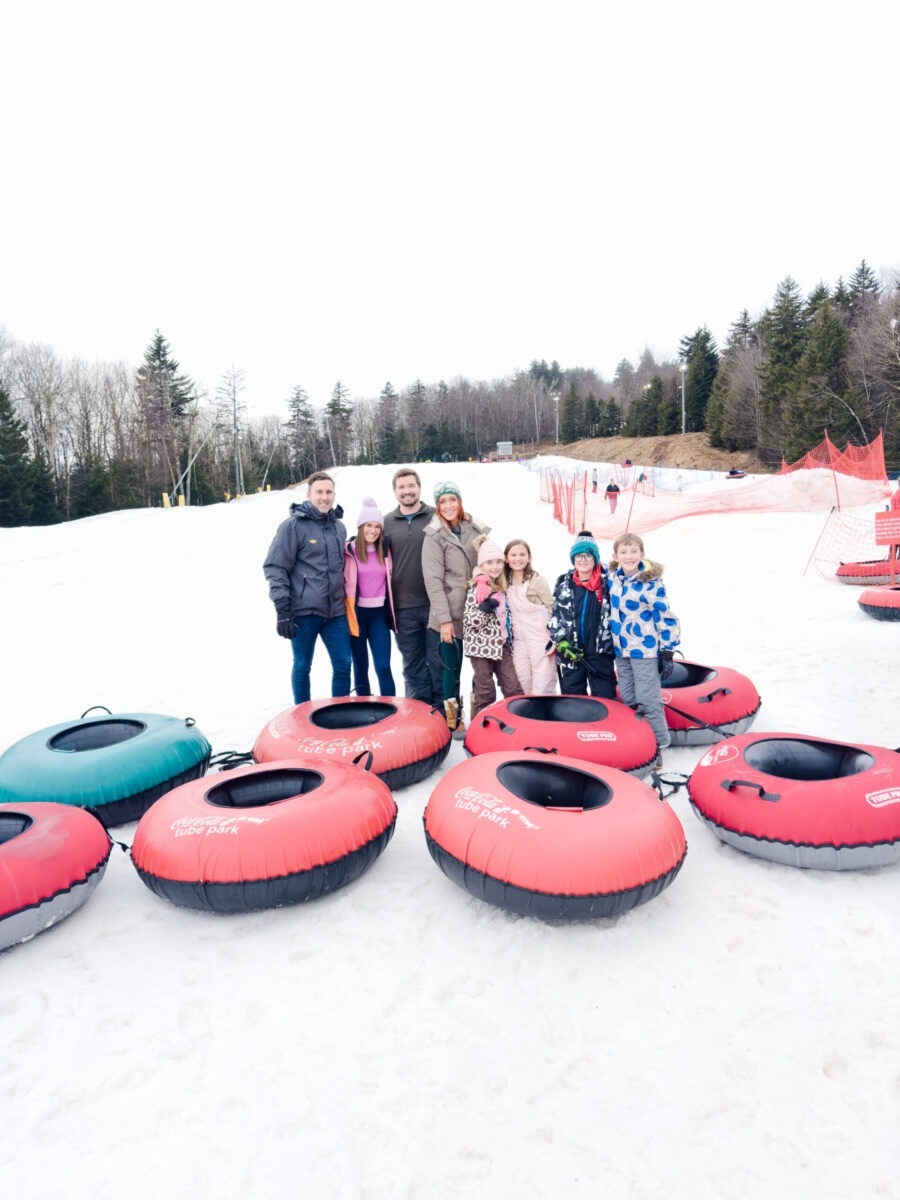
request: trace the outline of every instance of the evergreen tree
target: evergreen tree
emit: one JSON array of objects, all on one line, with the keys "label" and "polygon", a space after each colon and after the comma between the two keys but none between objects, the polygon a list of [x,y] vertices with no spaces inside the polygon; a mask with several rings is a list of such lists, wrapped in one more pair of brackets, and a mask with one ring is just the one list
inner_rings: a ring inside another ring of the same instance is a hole
[{"label": "evergreen tree", "polygon": [[299,482],[317,469],[317,450],[318,432],[316,416],[306,391],[302,386],[296,385],[287,403],[289,418],[286,424],[288,457],[292,482]]},{"label": "evergreen tree", "polygon": [[561,443],[569,444],[579,439],[581,435],[579,417],[579,401],[574,382],[571,382],[560,400],[559,427],[559,435]]},{"label": "evergreen tree", "polygon": [[352,425],[353,409],[348,400],[348,389],[337,381],[325,409],[325,418],[326,434],[333,465],[347,465],[350,461],[352,446]]},{"label": "evergreen tree", "polygon": [[592,390],[587,395],[584,405],[585,437],[593,438],[599,436],[597,431],[600,424],[600,403]]},{"label": "evergreen tree", "polygon": [[823,304],[832,302],[829,290],[825,284],[820,282],[812,291],[807,298],[804,308],[805,321],[809,322],[813,320],[818,310]]},{"label": "evergreen tree", "polygon": [[112,510],[114,506],[111,501],[109,473],[101,464],[89,461],[76,464],[69,478],[69,488],[70,492],[69,507],[70,518],[74,519],[101,514]]},{"label": "evergreen tree", "polygon": [[613,397],[599,404],[599,413],[597,429],[595,436],[600,437],[612,437],[617,436],[623,431],[624,421],[621,409]]},{"label": "evergreen tree", "polygon": [[391,463],[399,461],[397,441],[397,424],[399,405],[399,397],[389,380],[384,386],[380,394],[377,412],[378,425],[376,437],[376,447],[377,461],[381,463]]},{"label": "evergreen tree", "polygon": [[719,354],[714,340],[707,327],[702,327],[689,337],[682,339],[680,348],[682,360],[687,368],[684,384],[685,394],[686,432],[704,431],[706,427],[706,414],[708,402],[719,365]]},{"label": "evergreen tree", "polygon": [[831,297],[836,309],[849,318],[851,300],[850,293],[842,277],[838,279]]},{"label": "evergreen tree", "polygon": [[634,401],[629,409],[624,432],[627,437],[652,437],[658,434],[658,409],[662,394],[662,383],[658,376],[654,376],[652,381],[644,385],[639,396]]},{"label": "evergreen tree", "polygon": [[651,381],[651,388],[658,385],[659,395],[656,408],[656,433],[660,436],[668,436],[679,434],[681,430],[681,406],[680,379],[673,376],[664,384],[659,376],[655,375]]},{"label": "evergreen tree", "polygon": [[29,524],[32,513],[33,467],[28,451],[28,442],[25,423],[16,416],[8,393],[0,384],[0,527],[14,527]]},{"label": "evergreen tree", "polygon": [[529,374],[535,381],[543,383],[548,392],[552,393],[560,390],[562,386],[564,373],[556,359],[548,366],[547,361],[543,359],[539,362],[533,359],[529,368]]},{"label": "evergreen tree", "polygon": [[31,511],[28,524],[37,526],[58,523],[61,519],[55,491],[53,476],[48,463],[42,451],[38,449],[30,465]]},{"label": "evergreen tree", "polygon": [[879,283],[873,271],[863,258],[849,281],[848,294],[848,305],[851,322],[855,325],[863,321],[868,315],[872,307],[878,300],[880,293]]},{"label": "evergreen tree", "polygon": [[180,373],[179,363],[172,358],[169,345],[158,329],[145,352],[143,362],[136,373],[137,391],[143,414],[147,441],[145,458],[148,491],[175,491],[181,474],[180,463],[182,448],[179,436],[179,427],[187,415],[188,409],[194,398],[194,386],[190,379]]},{"label": "evergreen tree", "polygon": [[803,302],[797,283],[789,276],[778,286],[773,306],[765,313],[761,322],[764,346],[764,360],[760,381],[761,431],[762,449],[774,457],[783,451],[782,425],[782,412],[796,391],[800,381],[799,364],[806,346],[806,325]]},{"label": "evergreen tree", "polygon": [[[425,448],[425,431],[427,408],[427,390],[425,384],[417,378],[408,390],[404,406],[406,414],[404,425],[407,455],[416,461],[433,456]],[[448,391],[442,383],[444,399],[441,411],[447,412]]]},{"label": "evergreen tree", "polygon": [[834,441],[869,441],[868,436],[857,416],[848,393],[846,362],[849,334],[845,324],[829,300],[820,304],[808,328],[806,345],[797,370],[798,387],[786,404],[784,414],[784,453],[789,461],[794,461],[820,442],[826,428]]}]

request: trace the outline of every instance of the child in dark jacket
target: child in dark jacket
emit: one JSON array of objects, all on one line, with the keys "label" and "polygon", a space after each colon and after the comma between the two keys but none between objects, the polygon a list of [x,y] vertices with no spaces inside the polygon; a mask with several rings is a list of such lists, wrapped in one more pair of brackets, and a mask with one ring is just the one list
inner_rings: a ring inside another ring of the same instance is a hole
[{"label": "child in dark jacket", "polygon": [[558,578],[555,586],[548,629],[556,650],[562,693],[569,694],[591,695],[614,700],[616,691],[613,644],[609,626],[610,611],[605,579],[606,571],[601,561],[599,547],[591,532],[586,530],[580,533],[569,551],[573,569]]}]

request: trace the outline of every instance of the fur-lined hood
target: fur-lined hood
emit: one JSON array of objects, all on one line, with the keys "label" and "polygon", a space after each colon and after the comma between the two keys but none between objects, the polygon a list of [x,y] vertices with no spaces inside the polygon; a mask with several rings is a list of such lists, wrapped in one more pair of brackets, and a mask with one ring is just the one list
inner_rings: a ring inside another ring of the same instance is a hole
[{"label": "fur-lined hood", "polygon": [[[642,582],[647,582],[659,579],[663,573],[663,564],[644,559],[640,561],[637,571],[631,578],[635,578]],[[619,562],[614,559],[609,562],[609,570],[614,572],[618,570],[620,566]]]}]

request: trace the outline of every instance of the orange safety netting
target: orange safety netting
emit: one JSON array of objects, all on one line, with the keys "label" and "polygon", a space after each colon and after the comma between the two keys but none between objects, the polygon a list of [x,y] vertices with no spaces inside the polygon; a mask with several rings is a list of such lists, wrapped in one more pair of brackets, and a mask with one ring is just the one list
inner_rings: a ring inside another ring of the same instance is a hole
[{"label": "orange safety netting", "polygon": [[[612,538],[625,531],[645,532],[683,517],[719,513],[776,512],[823,512],[866,506],[890,497],[890,487],[884,471],[882,435],[867,447],[849,447],[842,454],[827,440],[798,463],[774,475],[757,476],[622,464],[596,464],[600,483],[594,494],[589,477],[594,467],[545,468],[541,472],[541,498],[553,505],[554,517],[572,533],[587,527],[600,538]],[[614,478],[620,487],[614,511],[605,494],[606,481]]]},{"label": "orange safety netting", "polygon": [[855,478],[888,482],[884,460],[883,435],[881,431],[872,442],[864,446],[847,445],[843,453],[832,443],[826,431],[822,442],[793,464],[787,464],[783,458],[780,474],[801,470],[826,468]]}]

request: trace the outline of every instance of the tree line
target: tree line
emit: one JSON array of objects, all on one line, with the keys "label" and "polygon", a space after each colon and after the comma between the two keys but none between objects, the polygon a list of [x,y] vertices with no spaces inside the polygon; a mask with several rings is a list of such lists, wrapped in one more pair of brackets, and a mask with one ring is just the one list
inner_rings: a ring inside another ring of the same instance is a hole
[{"label": "tree line", "polygon": [[511,441],[526,453],[587,438],[707,432],[714,447],[750,451],[774,466],[797,458],[820,441],[825,428],[836,443],[865,444],[883,429],[887,463],[900,467],[900,429],[893,410],[900,388],[900,279],[895,272],[882,283],[864,260],[847,282],[818,286],[806,297],[789,276],[778,285],[770,306],[754,320],[745,309],[731,327],[721,351],[705,326],[681,339],[679,360],[657,362],[648,349],[636,365],[623,358],[608,382],[591,369],[533,360],[527,369],[491,382],[457,379],[427,384],[419,379],[398,392],[388,381],[378,397],[351,399],[348,387],[338,381],[324,406],[317,407],[299,384],[285,400],[283,415],[247,420],[240,401],[244,372],[234,367],[224,373],[213,396],[202,395],[175,358],[163,334],[156,330],[138,367],[62,360],[45,344],[20,344],[0,330],[0,525],[41,524],[163,502],[205,504],[266,486],[284,487],[328,466],[480,457],[493,451],[498,441]]}]

